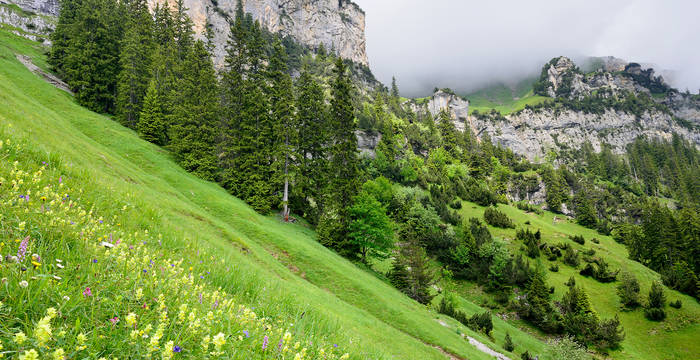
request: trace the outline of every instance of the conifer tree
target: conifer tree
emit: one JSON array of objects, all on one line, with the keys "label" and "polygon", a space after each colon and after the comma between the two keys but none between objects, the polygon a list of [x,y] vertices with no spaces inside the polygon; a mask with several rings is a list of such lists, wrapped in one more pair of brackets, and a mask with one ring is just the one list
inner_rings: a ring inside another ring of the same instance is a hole
[{"label": "conifer tree", "polygon": [[[328,111],[325,101],[322,87],[313,79],[307,69],[303,69],[296,85],[298,94],[296,99],[297,117],[296,121],[298,128],[297,148],[298,158],[295,195],[305,207],[305,217],[312,223],[318,223],[318,217],[322,211],[324,202],[322,196],[328,184],[328,155],[326,148],[329,142],[329,134],[330,128]],[[310,207],[311,202],[316,207]]]},{"label": "conifer tree", "polygon": [[272,82],[270,94],[275,135],[268,141],[275,141],[277,146],[273,158],[275,173],[282,177],[283,189],[282,201],[283,207],[283,218],[288,222],[289,216],[289,197],[290,175],[293,169],[292,159],[297,158],[294,146],[298,136],[298,128],[294,111],[293,83],[288,72],[286,51],[278,40],[274,45],[269,71]]},{"label": "conifer tree", "polygon": [[506,335],[504,342],[504,349],[507,351],[512,352],[515,348],[515,347],[509,334],[509,332],[507,332]]},{"label": "conifer tree", "polygon": [[445,108],[439,114],[438,128],[442,137],[443,145],[448,152],[454,156],[457,155],[458,149],[457,135],[457,131],[449,113]]},{"label": "conifer tree", "polygon": [[65,64],[68,55],[70,51],[71,42],[74,32],[78,30],[74,28],[74,22],[77,21],[79,11],[82,5],[82,0],[61,0],[58,20],[55,28],[50,37],[52,44],[51,49],[48,55],[48,62],[56,73],[65,81],[69,81],[66,73]]},{"label": "conifer tree", "polygon": [[331,135],[330,172],[331,176],[328,200],[328,204],[324,210],[318,230],[319,238],[324,245],[335,249],[345,254],[354,254],[359,253],[357,247],[348,241],[348,228],[349,220],[348,209],[354,196],[357,192],[358,186],[357,180],[359,172],[358,167],[356,127],[352,102],[352,84],[346,70],[346,66],[342,58],[338,58],[334,68],[335,77],[332,88],[331,111],[330,115]]},{"label": "conifer tree", "polygon": [[193,50],[189,51],[184,63],[182,77],[177,84],[178,93],[177,98],[173,105],[173,113],[171,118],[170,139],[170,147],[173,151],[178,161],[183,168],[206,180],[215,180],[218,168],[215,147],[216,134],[219,121],[219,93],[218,82],[210,54],[202,40],[195,41]]},{"label": "conifer tree", "polygon": [[115,109],[117,78],[120,69],[118,60],[120,51],[119,46],[123,31],[122,23],[123,9],[113,0],[83,0],[76,13],[76,17],[71,27],[65,60],[61,66],[78,103],[94,111],[104,113],[113,113]]},{"label": "conifer tree", "polygon": [[121,42],[120,64],[121,70],[118,77],[117,94],[117,113],[119,121],[125,126],[135,129],[138,122],[138,115],[141,110],[142,104],[151,76],[150,70],[153,48],[153,21],[148,9],[148,5],[145,0],[133,0],[127,4],[129,17],[127,29]]},{"label": "conifer tree", "polygon": [[187,13],[188,9],[184,4],[184,0],[177,0],[173,19],[174,23],[174,38],[176,45],[178,59],[182,62],[187,58],[188,53],[193,47],[194,38],[193,23],[190,17]]},{"label": "conifer tree", "polygon": [[147,91],[137,127],[138,132],[143,139],[158,145],[164,145],[165,141],[166,122],[161,97],[157,89],[154,81],[151,81]]}]

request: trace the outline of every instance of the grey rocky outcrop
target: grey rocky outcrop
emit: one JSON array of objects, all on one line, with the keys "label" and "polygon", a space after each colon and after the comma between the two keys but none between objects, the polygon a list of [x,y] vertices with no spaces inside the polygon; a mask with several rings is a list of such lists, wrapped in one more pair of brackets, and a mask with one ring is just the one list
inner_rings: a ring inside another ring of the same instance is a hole
[{"label": "grey rocky outcrop", "polygon": [[[316,49],[321,43],[329,50],[334,49],[338,55],[364,65],[368,65],[365,34],[365,14],[358,5],[348,0],[243,0],[244,11],[251,14],[254,19],[259,21],[263,27],[274,33],[292,37],[302,44]],[[207,23],[212,27],[214,38],[214,61],[220,67],[226,54],[226,46],[230,33],[230,24],[234,20],[237,0],[185,0],[184,3],[194,23],[195,32],[200,35],[205,34]],[[175,0],[149,0],[149,4],[152,8],[158,3],[162,4],[166,2],[173,6]]]},{"label": "grey rocky outcrop", "polygon": [[419,105],[416,101],[411,101],[405,105],[409,106],[413,112],[428,111],[435,119],[443,109],[447,110],[456,128],[460,131],[465,131],[469,120],[469,101],[446,90],[437,90],[423,105]]},{"label": "grey rocky outcrop", "polygon": [[[15,4],[15,0],[0,0],[0,23],[7,24],[17,29],[12,31],[17,35],[22,36],[31,40],[40,42],[46,45],[51,45],[50,41],[48,37],[55,27],[55,17],[52,15],[44,15],[41,11],[35,12],[34,6],[41,8],[37,2],[19,1]],[[50,7],[46,7],[47,11],[53,9]],[[20,6],[20,9],[13,6],[14,5]]]},{"label": "grey rocky outcrop", "polygon": [[[368,65],[366,50],[365,25],[365,13],[358,5],[349,0],[242,0],[245,12],[249,13],[265,28],[274,33],[292,37],[300,43],[315,49],[322,44],[328,49],[333,50],[342,57],[364,65]],[[183,0],[194,25],[194,29],[197,35],[203,38],[207,26],[211,26],[214,37],[214,60],[218,67],[223,65],[231,23],[235,17],[235,9],[238,0]],[[15,4],[28,11],[32,11],[42,15],[57,16],[59,12],[59,0],[0,0],[2,2]],[[148,0],[151,10],[156,4],[174,6],[177,0]]]}]

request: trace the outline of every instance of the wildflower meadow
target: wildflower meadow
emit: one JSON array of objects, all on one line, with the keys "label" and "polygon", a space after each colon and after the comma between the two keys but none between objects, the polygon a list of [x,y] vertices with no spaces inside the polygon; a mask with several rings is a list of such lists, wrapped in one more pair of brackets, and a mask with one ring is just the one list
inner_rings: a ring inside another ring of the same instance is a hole
[{"label": "wildflower meadow", "polygon": [[37,359],[175,359],[179,358],[298,359],[348,359],[351,355],[332,342],[332,334],[308,334],[269,311],[260,314],[253,305],[238,302],[236,294],[230,294],[215,284],[219,271],[234,271],[234,266],[216,258],[212,252],[200,246],[172,240],[150,232],[148,228],[128,228],[120,223],[122,214],[140,211],[133,205],[117,203],[106,195],[98,204],[85,201],[82,187],[63,173],[60,158],[33,153],[26,145],[5,137],[0,143],[0,358]]}]

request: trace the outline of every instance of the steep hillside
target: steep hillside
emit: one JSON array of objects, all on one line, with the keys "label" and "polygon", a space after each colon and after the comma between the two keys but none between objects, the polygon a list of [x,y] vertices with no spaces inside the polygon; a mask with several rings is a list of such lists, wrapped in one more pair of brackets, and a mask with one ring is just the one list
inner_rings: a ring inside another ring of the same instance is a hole
[{"label": "steep hillside", "polygon": [[[15,58],[16,54],[28,55],[39,67],[46,68],[42,47],[4,31],[0,31],[0,126],[2,143],[0,232],[4,255],[16,255],[22,239],[27,239],[27,254],[36,253],[39,266],[32,266],[25,258],[26,271],[18,271],[19,264],[3,263],[0,272],[7,281],[0,291],[0,338],[4,353],[13,358],[20,351],[39,350],[42,354],[62,346],[68,356],[142,356],[152,344],[158,352],[168,353],[169,346],[189,357],[201,358],[200,344],[209,333],[213,352],[223,351],[235,358],[270,358],[286,351],[288,359],[306,348],[307,358],[338,358],[347,352],[351,358],[442,359],[448,351],[455,358],[490,359],[459,334],[466,334],[503,353],[500,344],[466,328],[450,323],[451,329],[437,321],[444,318],[409,299],[373,273],[361,269],[318,244],[312,231],[302,224],[282,224],[277,218],[261,216],[214,184],[198,179],[176,166],[166,151],[142,140],[112,120],[75,105],[70,95],[53,87],[30,72]],[[534,353],[541,353],[544,344],[508,325],[508,330]],[[181,333],[176,323],[201,321],[202,331]],[[36,328],[50,306],[48,339]],[[179,319],[183,304],[196,318]],[[226,321],[207,321],[208,311]],[[25,342],[12,337],[21,331],[30,339]],[[222,315],[217,309],[238,309]],[[132,339],[135,323],[139,335]],[[172,324],[159,332],[162,323]]]}]

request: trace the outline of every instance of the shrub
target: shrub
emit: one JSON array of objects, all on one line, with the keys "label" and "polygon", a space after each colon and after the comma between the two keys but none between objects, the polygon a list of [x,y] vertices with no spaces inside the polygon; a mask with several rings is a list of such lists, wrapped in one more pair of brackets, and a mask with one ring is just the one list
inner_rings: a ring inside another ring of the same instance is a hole
[{"label": "shrub", "polygon": [[585,240],[583,236],[579,235],[574,235],[576,236],[570,236],[569,238],[573,241],[579,244],[583,245],[585,244]]},{"label": "shrub", "polygon": [[515,348],[515,347],[510,336],[508,332],[507,332],[505,337],[504,344],[504,349],[509,352],[512,352]]},{"label": "shrub", "polygon": [[524,360],[533,360],[534,358],[530,355],[528,351],[525,351],[525,352],[521,354],[521,359]]},{"label": "shrub", "polygon": [[588,276],[592,277],[598,281],[603,283],[614,282],[620,270],[614,271],[609,270],[609,266],[605,260],[601,258],[602,259],[597,260],[597,264],[588,263],[580,272],[580,275],[584,276]]},{"label": "shrub", "polygon": [[601,242],[596,238],[592,238],[591,241],[596,244],[598,244]]},{"label": "shrub", "polygon": [[438,312],[444,314],[453,318],[471,329],[475,331],[480,331],[488,335],[489,335],[493,328],[493,325],[491,317],[491,313],[487,311],[483,313],[474,315],[470,317],[460,310],[455,309],[454,298],[451,294],[445,294],[442,299],[438,307]]},{"label": "shrub", "polygon": [[558,272],[559,270],[559,266],[556,264],[554,264],[550,266],[549,270],[553,272]]},{"label": "shrub", "polygon": [[660,308],[647,308],[644,313],[646,318],[653,321],[661,321],[665,319],[666,315],[664,310]]},{"label": "shrub", "polygon": [[617,292],[621,303],[624,307],[629,308],[635,308],[641,305],[640,299],[639,298],[640,286],[638,281],[634,275],[628,272],[624,272],[620,283],[617,287]]},{"label": "shrub", "polygon": [[494,207],[488,207],[484,213],[484,219],[486,223],[492,226],[502,228],[513,228],[515,227],[513,223],[509,217],[504,213]]},{"label": "shrub", "polygon": [[518,240],[522,240],[527,249],[527,256],[531,258],[535,258],[539,257],[540,253],[540,244],[535,232],[534,234],[528,229],[518,229],[516,232],[516,237]]},{"label": "shrub", "polygon": [[674,308],[679,309],[682,307],[682,303],[680,299],[679,299],[674,302],[671,302],[669,305]]},{"label": "shrub", "polygon": [[563,258],[564,263],[573,267],[576,268],[579,266],[580,262],[580,258],[577,251],[575,250],[570,246],[565,249],[564,253]]},{"label": "shrub", "polygon": [[459,199],[455,199],[454,201],[450,203],[450,207],[454,209],[461,209],[462,207],[462,203]]}]

